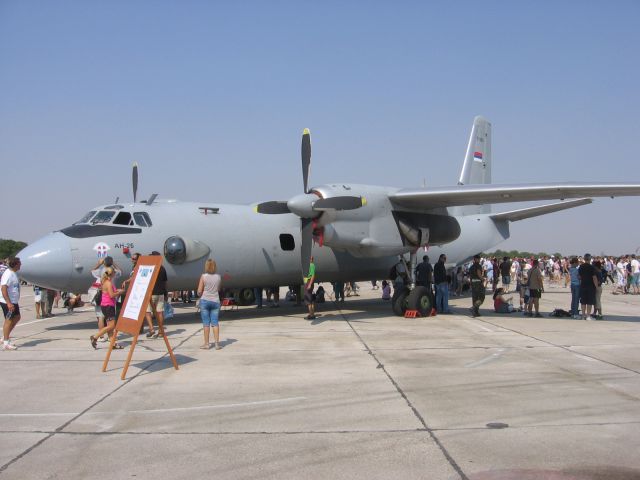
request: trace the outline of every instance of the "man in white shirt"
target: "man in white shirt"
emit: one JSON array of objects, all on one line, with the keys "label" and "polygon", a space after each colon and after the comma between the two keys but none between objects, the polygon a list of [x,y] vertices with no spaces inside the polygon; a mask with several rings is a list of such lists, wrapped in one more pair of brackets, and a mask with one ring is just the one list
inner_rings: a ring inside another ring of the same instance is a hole
[{"label": "man in white shirt", "polygon": [[20,319],[20,310],[19,306],[20,290],[20,281],[16,273],[20,269],[21,263],[18,257],[9,259],[8,266],[0,279],[0,290],[2,295],[0,297],[0,305],[3,311],[5,319],[3,327],[3,350],[15,350],[18,348],[10,342],[10,334]]}]

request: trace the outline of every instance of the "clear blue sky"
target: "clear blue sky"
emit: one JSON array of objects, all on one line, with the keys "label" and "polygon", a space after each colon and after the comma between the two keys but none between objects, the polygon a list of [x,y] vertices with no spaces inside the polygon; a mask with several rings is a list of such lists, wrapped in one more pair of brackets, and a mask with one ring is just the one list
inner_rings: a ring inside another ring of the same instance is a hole
[{"label": "clear blue sky", "polygon": [[[437,2],[149,1],[16,1],[0,0],[0,162],[2,179],[0,237],[32,241],[50,231],[69,225],[93,206],[131,197],[130,170],[133,161],[140,162],[142,198],[156,192],[163,197],[202,201],[247,203],[267,199],[286,199],[301,191],[299,145],[302,128],[311,128],[313,147],[311,185],[339,181],[410,187],[453,185],[457,180],[473,117],[481,113],[493,123],[493,179],[495,183],[563,181],[638,181],[638,141],[640,129],[640,1]],[[512,224],[512,238],[501,247],[566,252],[631,252],[640,246],[639,199],[598,199],[592,206]],[[495,207],[495,211],[514,209],[514,205]]]}]

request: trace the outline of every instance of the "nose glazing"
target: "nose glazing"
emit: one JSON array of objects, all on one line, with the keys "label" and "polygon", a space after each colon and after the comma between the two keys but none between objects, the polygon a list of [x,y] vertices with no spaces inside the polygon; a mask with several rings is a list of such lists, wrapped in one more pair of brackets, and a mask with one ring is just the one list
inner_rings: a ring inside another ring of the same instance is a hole
[{"label": "nose glazing", "polygon": [[72,260],[69,239],[60,232],[54,232],[38,240],[24,248],[18,255],[22,264],[19,273],[20,277],[33,284],[59,290],[66,290],[70,282],[72,266]]}]

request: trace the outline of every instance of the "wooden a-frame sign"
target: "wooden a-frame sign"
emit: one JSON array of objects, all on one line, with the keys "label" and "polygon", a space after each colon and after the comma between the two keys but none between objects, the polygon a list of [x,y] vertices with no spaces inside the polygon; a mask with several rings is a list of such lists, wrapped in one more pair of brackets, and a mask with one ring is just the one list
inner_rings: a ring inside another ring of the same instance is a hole
[{"label": "wooden a-frame sign", "polygon": [[[147,309],[151,298],[152,292],[162,264],[162,256],[156,255],[152,256],[140,256],[138,260],[121,310],[109,346],[103,365],[102,371],[105,372],[119,332],[129,333],[133,338],[122,372],[121,379],[124,380],[142,327]],[[158,318],[158,324],[159,332],[165,343],[175,369],[178,370],[178,365],[175,357],[165,332],[163,322]]]}]

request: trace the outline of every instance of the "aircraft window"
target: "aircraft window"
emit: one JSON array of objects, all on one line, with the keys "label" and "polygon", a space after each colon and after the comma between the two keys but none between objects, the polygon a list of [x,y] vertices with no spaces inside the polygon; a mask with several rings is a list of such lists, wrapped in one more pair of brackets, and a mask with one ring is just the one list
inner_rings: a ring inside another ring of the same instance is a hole
[{"label": "aircraft window", "polygon": [[111,211],[99,211],[96,216],[92,219],[91,224],[98,224],[109,223],[115,214],[115,212]]},{"label": "aircraft window", "polygon": [[112,205],[104,207],[106,211],[107,210],[119,210],[124,208],[124,206],[122,205]]},{"label": "aircraft window", "polygon": [[296,249],[295,248],[295,244],[294,237],[290,234],[280,234],[279,239],[280,237],[280,243],[282,250],[289,251]]},{"label": "aircraft window", "polygon": [[133,225],[133,221],[129,212],[119,212],[115,218],[113,222],[114,224],[121,225]]},{"label": "aircraft window", "polygon": [[146,212],[136,212],[133,214],[135,221],[136,225],[141,226],[148,227],[152,226],[152,223],[149,216]]},{"label": "aircraft window", "polygon": [[86,214],[78,221],[74,223],[74,225],[78,224],[89,223],[89,221],[96,213],[96,211],[91,211]]}]

